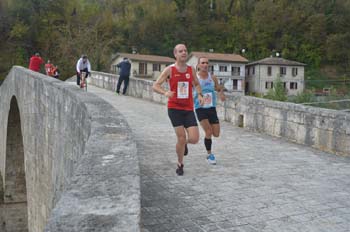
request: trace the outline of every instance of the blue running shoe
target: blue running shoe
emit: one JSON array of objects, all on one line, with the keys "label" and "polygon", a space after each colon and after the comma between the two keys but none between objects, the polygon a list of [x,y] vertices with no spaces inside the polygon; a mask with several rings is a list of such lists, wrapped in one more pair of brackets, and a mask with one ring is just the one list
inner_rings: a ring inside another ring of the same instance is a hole
[{"label": "blue running shoe", "polygon": [[216,165],[216,160],[214,154],[210,154],[207,158],[207,160],[209,164]]}]

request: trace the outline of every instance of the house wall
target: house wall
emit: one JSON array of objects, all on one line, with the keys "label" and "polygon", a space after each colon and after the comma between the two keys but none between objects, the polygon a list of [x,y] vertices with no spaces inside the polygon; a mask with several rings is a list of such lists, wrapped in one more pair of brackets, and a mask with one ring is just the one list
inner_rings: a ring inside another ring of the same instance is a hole
[{"label": "house wall", "polygon": [[[210,61],[210,62],[213,67],[213,73],[219,80],[220,84],[224,84],[225,82],[225,88],[239,95],[243,95],[245,91],[244,92],[245,84],[245,64],[239,63],[220,62],[214,61]],[[199,57],[193,56],[187,61],[187,64],[196,67],[198,63],[198,58]],[[240,67],[240,71],[239,75],[233,75],[231,69],[232,71],[232,67]],[[233,80],[237,80],[239,84],[237,85],[239,85],[238,89],[234,89],[233,86]],[[224,72],[220,71],[220,66],[226,66],[228,71]]]},{"label": "house wall", "polygon": [[[232,73],[231,71],[232,67],[240,67],[240,74],[237,76],[235,76],[237,80],[240,76],[242,79],[245,75],[245,64],[230,62],[224,62],[210,61],[211,64],[214,68],[214,72],[218,77],[227,78],[232,77]],[[187,62],[187,64],[192,66],[195,67],[197,66],[198,62],[198,58],[194,56],[192,56]],[[220,66],[227,66],[227,72],[220,72]]]},{"label": "house wall", "polygon": [[[136,60],[130,60],[131,64],[131,71],[130,75],[134,77],[141,77],[150,78],[154,80],[157,79],[160,74],[162,70],[164,70],[167,65],[168,64],[157,62],[142,61]],[[111,72],[114,74],[119,74],[118,67],[117,69],[116,65],[123,60],[123,57],[119,57],[113,61],[111,65]],[[140,74],[140,68],[139,70],[140,64],[141,63],[146,63],[147,65],[147,69],[146,74]],[[153,64],[161,64],[160,71],[153,71]]]},{"label": "house wall", "polygon": [[[249,91],[258,93],[267,94],[270,89],[266,89],[266,82],[274,82],[280,73],[280,67],[286,67],[286,74],[281,76],[282,82],[286,82],[287,95],[296,95],[303,92],[304,88],[304,66],[292,66],[270,65],[261,65],[256,65],[248,66],[249,70],[249,75],[247,75],[247,81],[249,84]],[[290,82],[297,82],[297,89],[291,89]],[[298,74],[295,76],[292,75],[292,68],[298,68]],[[268,67],[272,68],[271,76],[267,75],[268,71]],[[252,75],[253,67],[255,72]]]},{"label": "house wall", "polygon": [[187,65],[191,65],[190,66],[196,67],[196,66],[198,63],[198,58],[194,56],[193,56],[187,61]]}]

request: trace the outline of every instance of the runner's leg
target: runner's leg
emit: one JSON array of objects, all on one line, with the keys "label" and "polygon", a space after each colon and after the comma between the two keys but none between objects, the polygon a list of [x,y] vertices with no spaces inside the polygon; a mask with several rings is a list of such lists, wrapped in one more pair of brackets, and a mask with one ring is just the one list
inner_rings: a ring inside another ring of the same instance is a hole
[{"label": "runner's leg", "polygon": [[218,123],[214,123],[216,124],[211,124],[212,133],[214,137],[219,137],[220,133],[220,124]]},{"label": "runner's leg", "polygon": [[[204,119],[200,121],[201,126],[203,129],[205,133],[205,136],[204,143],[208,154],[211,154],[211,140],[213,133],[212,126],[210,124],[208,119]],[[208,146],[206,140],[209,141],[210,139],[210,146]]]},{"label": "runner's leg", "polygon": [[199,139],[199,133],[198,126],[193,126],[186,128],[186,129],[188,136],[187,143],[194,144],[198,143]]},{"label": "runner's leg", "polygon": [[179,126],[174,128],[175,129],[176,137],[177,135],[176,151],[178,158],[178,164],[183,164],[183,158],[185,149],[186,141],[186,131],[184,127],[183,126]]}]

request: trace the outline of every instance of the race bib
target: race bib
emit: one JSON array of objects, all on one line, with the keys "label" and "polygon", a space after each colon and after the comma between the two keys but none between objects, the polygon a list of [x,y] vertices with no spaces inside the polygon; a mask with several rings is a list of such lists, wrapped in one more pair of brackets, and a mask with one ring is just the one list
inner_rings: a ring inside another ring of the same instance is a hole
[{"label": "race bib", "polygon": [[177,98],[180,99],[185,99],[189,98],[189,82],[178,82],[177,87]]},{"label": "race bib", "polygon": [[203,96],[204,103],[203,106],[204,107],[206,108],[213,107],[213,97],[212,93],[205,93]]}]

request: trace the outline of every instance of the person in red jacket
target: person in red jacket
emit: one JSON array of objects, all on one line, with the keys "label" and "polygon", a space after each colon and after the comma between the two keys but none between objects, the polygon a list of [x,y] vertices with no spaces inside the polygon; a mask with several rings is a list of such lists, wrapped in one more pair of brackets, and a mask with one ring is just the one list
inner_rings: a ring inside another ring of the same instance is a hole
[{"label": "person in red jacket", "polygon": [[41,58],[39,53],[35,53],[35,55],[34,55],[30,58],[29,69],[33,71],[39,72],[40,70],[41,65],[44,64],[44,60]]}]

